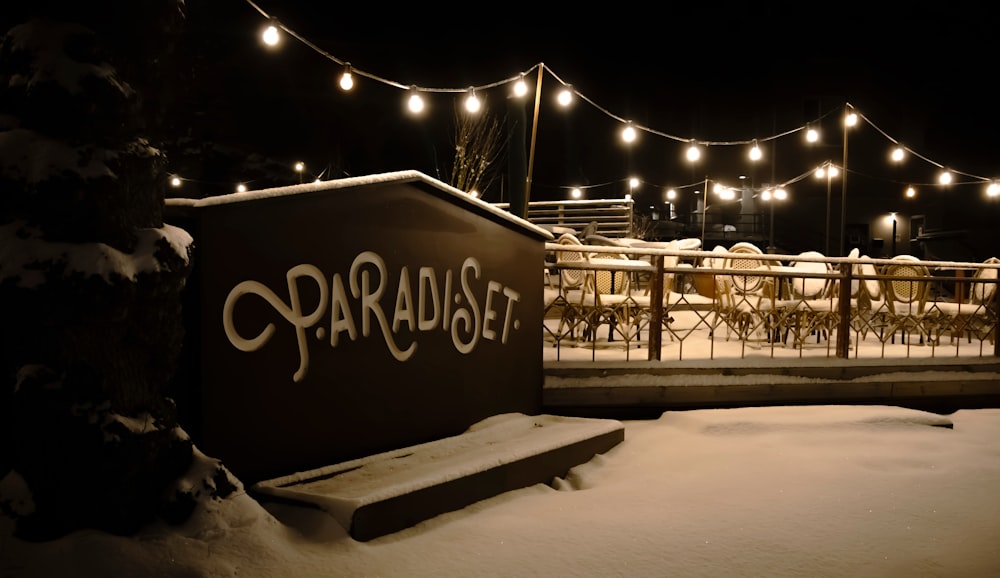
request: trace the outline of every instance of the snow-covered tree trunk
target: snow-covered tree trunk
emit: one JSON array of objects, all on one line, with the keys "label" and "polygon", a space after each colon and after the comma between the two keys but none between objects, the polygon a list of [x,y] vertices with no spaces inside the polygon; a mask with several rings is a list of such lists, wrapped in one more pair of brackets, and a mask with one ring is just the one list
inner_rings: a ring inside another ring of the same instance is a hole
[{"label": "snow-covered tree trunk", "polygon": [[[127,535],[158,516],[175,522],[188,516],[194,504],[189,495],[178,498],[177,481],[191,466],[194,453],[191,442],[178,426],[175,409],[165,390],[174,372],[183,339],[179,296],[190,268],[191,238],[185,231],[164,224],[162,212],[166,181],[164,156],[149,140],[163,117],[163,73],[172,35],[182,21],[183,0],[47,1],[22,5],[19,23],[6,32],[0,47],[0,371],[3,396],[0,508],[18,519],[18,534],[27,539],[47,539],[85,526]],[[224,473],[218,479],[221,492],[233,487]],[[26,489],[22,497],[11,495],[11,486]]]}]

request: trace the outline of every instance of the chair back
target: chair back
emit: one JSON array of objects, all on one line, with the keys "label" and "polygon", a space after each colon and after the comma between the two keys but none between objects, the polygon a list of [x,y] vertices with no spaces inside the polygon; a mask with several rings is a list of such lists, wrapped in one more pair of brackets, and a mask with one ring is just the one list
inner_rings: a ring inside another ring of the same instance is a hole
[{"label": "chair back", "polygon": [[[703,258],[702,263],[703,266],[713,269],[721,269],[724,264],[724,258],[720,256],[718,257],[707,257]],[[717,245],[710,251],[713,253],[724,253],[728,252],[724,246]]]},{"label": "chair back", "polygon": [[[624,295],[628,294],[630,287],[630,277],[628,273],[624,271],[595,270],[593,273],[594,292],[600,295]],[[626,256],[622,254],[604,253],[592,253],[589,258],[591,263],[598,262],[603,259],[608,259],[627,260]]]},{"label": "chair back", "polygon": [[[854,265],[853,272],[855,276],[865,276],[857,280],[858,285],[855,292],[858,298],[866,298],[869,302],[882,300],[884,296],[882,288],[884,284],[877,278],[878,272],[874,264],[867,262],[864,262]],[[862,259],[868,259],[868,256],[862,256]]]},{"label": "chair back", "polygon": [[[905,305],[911,312],[915,307],[918,312],[922,312],[927,293],[927,289],[930,279],[930,273],[926,266],[920,264],[916,258],[908,255],[901,255],[891,259],[896,261],[885,266],[883,273],[887,278],[885,282],[886,296],[890,307],[895,312],[896,306]],[[894,279],[890,277],[913,277],[919,279]]]},{"label": "chair back", "polygon": [[[563,290],[575,289],[581,287],[586,277],[586,271],[581,269],[560,269],[560,273]],[[582,251],[559,251],[557,258],[557,262],[584,262],[588,261],[587,255]],[[565,233],[558,238],[557,243],[563,245],[575,247],[582,247],[582,244],[576,236],[568,233]]]},{"label": "chair back", "polygon": [[677,241],[677,248],[680,250],[698,250],[701,246],[701,240],[698,238],[685,238]]},{"label": "chair back", "polygon": [[[790,289],[794,297],[804,299],[817,299],[826,296],[830,281],[828,278],[810,277],[792,277]],[[790,265],[795,269],[808,274],[827,274],[831,272],[831,266],[825,262],[797,260]],[[814,251],[799,253],[799,257],[820,258],[824,257],[821,253]]]},{"label": "chair back", "polygon": [[[978,281],[972,282],[971,299],[974,303],[983,304],[989,303],[994,297],[997,287],[998,271],[996,268],[982,267],[975,271],[974,278]],[[992,257],[983,262],[987,264],[996,264],[1000,263],[1000,259]]]},{"label": "chair back", "polygon": [[[765,276],[760,274],[748,275],[731,274],[723,276],[723,282],[738,294],[757,293],[761,291],[766,280]],[[738,271],[763,271],[769,268],[767,262],[751,257],[727,257],[723,263],[722,269]],[[741,253],[749,255],[763,255],[763,251],[751,243],[741,242],[735,244],[728,252],[733,253]]]}]

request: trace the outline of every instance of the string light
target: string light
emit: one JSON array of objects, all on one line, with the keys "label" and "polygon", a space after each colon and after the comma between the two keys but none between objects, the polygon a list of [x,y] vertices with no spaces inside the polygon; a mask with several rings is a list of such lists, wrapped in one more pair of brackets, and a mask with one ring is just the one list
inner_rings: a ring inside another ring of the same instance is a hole
[{"label": "string light", "polygon": [[351,69],[351,65],[347,63],[343,72],[340,77],[339,84],[340,88],[345,91],[350,91],[354,86],[354,82]]},{"label": "string light", "polygon": [[1000,196],[1000,184],[996,181],[992,181],[987,187],[987,197],[995,197]]},{"label": "string light", "polygon": [[825,178],[828,176],[831,178],[836,178],[839,174],[839,169],[835,165],[831,164],[827,164],[820,167],[815,171],[815,176],[818,178]]},{"label": "string light", "polygon": [[177,176],[172,176],[170,179],[170,183],[172,187],[177,188],[181,186],[182,182],[181,178]]},{"label": "string light", "polygon": [[686,153],[686,157],[689,162],[695,162],[699,160],[701,155],[701,152],[696,143],[692,141],[689,146]]},{"label": "string light", "polygon": [[468,95],[465,101],[465,106],[467,111],[471,113],[476,113],[480,111],[481,105],[480,99],[477,96],[474,88],[470,88]]},{"label": "string light", "polygon": [[908,198],[915,198],[916,194],[916,189],[912,186],[908,186],[905,192],[905,196]]},{"label": "string light", "polygon": [[558,103],[562,106],[566,107],[573,102],[573,95],[572,91],[571,86],[567,85],[560,92],[557,98]]},{"label": "string light", "polygon": [[[263,43],[273,47],[280,44],[282,31],[299,40],[324,57],[344,66],[344,71],[339,80],[342,89],[346,91],[353,89],[354,82],[351,65],[324,52],[315,45],[279,23],[276,18],[265,13],[251,1],[247,0],[249,4],[269,20],[262,34]],[[415,86],[411,86],[408,102],[408,107],[411,113],[421,113],[425,107],[423,99]],[[529,91],[522,72],[517,77],[489,85],[494,86],[514,81],[513,91],[516,96],[524,96]],[[572,85],[559,80],[563,87],[558,96],[558,102],[563,106],[568,106],[574,99],[574,92]],[[860,119],[865,118],[847,103],[843,120],[845,127],[855,126]],[[892,161],[897,162],[902,161],[907,151],[902,145],[897,145],[892,152]],[[819,131],[813,126],[807,125],[806,137],[809,142],[819,142]],[[700,151],[691,139],[691,145],[688,150],[688,160],[693,162],[700,159]],[[762,155],[756,139],[751,141],[750,158],[755,161],[760,159]],[[380,82],[402,88],[406,86],[363,72],[362,75]],[[644,129],[653,134],[683,142],[689,139],[664,133],[651,129]],[[953,177],[950,171],[945,170],[939,177],[939,183],[946,185],[952,183]],[[988,189],[998,186],[995,181],[966,173],[961,173],[971,178],[990,183]],[[456,89],[423,89],[432,92],[452,92]],[[735,144],[746,144],[746,141],[737,142],[703,143],[728,145]],[[909,151],[924,160],[941,168],[942,165]],[[797,131],[787,131],[771,138],[775,138]],[[598,108],[595,103],[584,97],[583,99]],[[607,116],[614,116],[608,111],[601,109]],[[636,134],[633,126],[628,134]],[[472,102],[466,104],[478,109]],[[623,138],[627,138],[623,131]]]},{"label": "string light", "polygon": [[677,194],[676,190],[671,188],[666,191],[666,198],[668,201],[672,201],[676,199]]},{"label": "string light", "polygon": [[262,32],[262,41],[268,46],[275,47],[280,41],[280,36],[278,24],[276,20],[272,19]]},{"label": "string light", "polygon": [[236,188],[236,191],[241,193],[247,191],[247,186],[243,183],[239,183]]},{"label": "string light", "polygon": [[416,87],[414,85],[410,90],[407,107],[409,111],[414,114],[420,114],[424,109],[424,102]]},{"label": "string light", "polygon": [[571,198],[576,199],[580,199],[582,196],[582,192],[580,188],[575,187],[571,189],[570,194]]},{"label": "string light", "polygon": [[627,143],[633,143],[636,139],[636,132],[630,121],[622,131],[622,139]]},{"label": "string light", "polygon": [[527,84],[524,78],[524,74],[521,74],[518,80],[515,82],[513,90],[514,95],[518,97],[522,97],[526,95],[528,90]]}]

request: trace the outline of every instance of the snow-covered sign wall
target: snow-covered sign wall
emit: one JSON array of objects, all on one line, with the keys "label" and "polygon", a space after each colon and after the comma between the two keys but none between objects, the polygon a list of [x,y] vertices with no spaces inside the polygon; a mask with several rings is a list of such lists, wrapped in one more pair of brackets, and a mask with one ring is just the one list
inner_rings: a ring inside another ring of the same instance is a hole
[{"label": "snow-covered sign wall", "polygon": [[168,220],[189,229],[195,239],[195,268],[186,290],[187,338],[176,392],[197,443],[243,478],[252,479],[311,468],[461,433],[470,425],[489,416],[507,412],[538,413],[541,407],[542,363],[540,344],[542,313],[541,269],[547,232],[420,173],[409,171],[206,198],[168,200]]}]

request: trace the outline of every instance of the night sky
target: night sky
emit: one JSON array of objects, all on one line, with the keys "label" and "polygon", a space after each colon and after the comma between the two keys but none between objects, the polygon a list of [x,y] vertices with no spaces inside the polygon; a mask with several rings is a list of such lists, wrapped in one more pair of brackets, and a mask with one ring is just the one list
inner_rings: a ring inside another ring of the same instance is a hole
[{"label": "night sky", "polygon": [[[686,187],[708,178],[735,185],[744,174],[757,186],[788,181],[827,160],[842,162],[841,107],[847,101],[878,127],[862,122],[849,136],[849,195],[862,203],[884,203],[889,211],[902,202],[905,184],[917,183],[919,194],[906,211],[932,210],[935,205],[985,203],[983,185],[954,185],[947,192],[931,185],[939,168],[912,155],[901,167],[887,161],[891,143],[880,130],[932,161],[978,177],[1000,177],[1000,144],[994,139],[1000,127],[991,80],[996,53],[993,9],[957,10],[952,3],[934,8],[907,5],[897,11],[803,8],[798,5],[703,4],[698,8],[576,8],[564,15],[534,14],[532,5],[433,10],[388,8],[375,2],[357,6],[263,0],[257,5],[324,51],[368,73],[405,85],[453,89],[490,84],[546,64],[531,199],[565,198],[567,186],[590,186],[588,197],[621,197],[627,190],[626,178],[637,175],[643,182],[636,195],[641,204],[662,202],[663,187]],[[413,168],[443,179],[450,164],[456,93],[426,94],[429,110],[419,121],[404,112],[405,91],[355,74],[356,88],[347,94],[335,86],[342,67],[287,35],[280,50],[265,49],[258,37],[267,20],[245,0],[193,0],[189,2],[189,34],[201,37],[207,60],[219,68],[200,96],[216,103],[193,132],[288,163],[303,159],[309,175],[342,177]],[[696,166],[684,161],[685,143],[644,132],[630,148],[617,137],[622,125],[606,112],[672,136],[715,142],[763,140],[817,121],[824,135],[819,144],[806,146],[802,131],[763,144],[765,159],[753,166],[746,158],[747,145],[710,147]],[[514,107],[505,86],[478,92],[491,112],[514,119],[522,109],[530,124],[532,101]],[[552,106],[558,82],[552,72],[596,104],[579,100],[567,111]],[[811,178],[789,187],[792,198],[824,196],[825,185]],[[505,200],[500,184],[484,193],[487,201]]]}]

